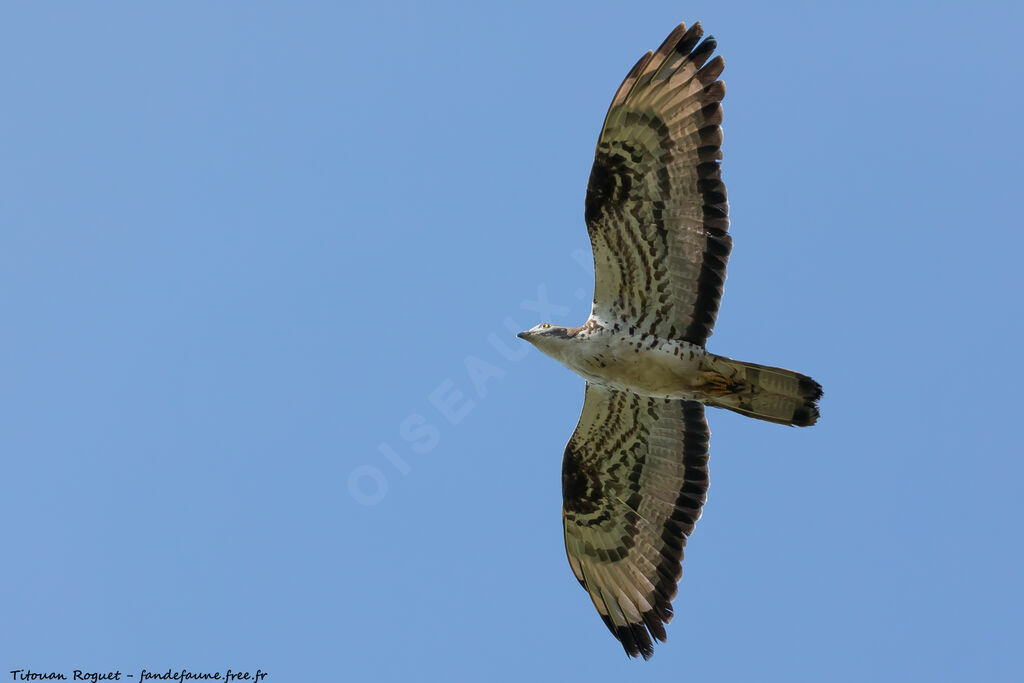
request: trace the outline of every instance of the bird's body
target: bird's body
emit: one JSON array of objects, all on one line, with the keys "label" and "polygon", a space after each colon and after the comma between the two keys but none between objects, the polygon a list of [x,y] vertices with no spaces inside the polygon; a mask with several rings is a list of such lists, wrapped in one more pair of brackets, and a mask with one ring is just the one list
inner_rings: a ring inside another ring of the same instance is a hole
[{"label": "bird's body", "polygon": [[819,415],[814,403],[821,395],[820,386],[810,378],[789,370],[739,361],[708,352],[704,347],[684,340],[663,338],[603,323],[593,315],[585,325],[577,328],[541,327],[534,336],[520,335],[534,343],[536,347],[585,379],[588,383],[652,398],[691,401],[728,409],[767,421],[800,426],[812,425]]},{"label": "bird's body", "polygon": [[589,324],[566,332],[564,336],[554,332],[535,342],[538,348],[584,378],[591,383],[658,398],[693,400],[699,397],[697,383],[702,364],[710,354],[700,346],[681,340],[663,339],[650,335],[615,331],[614,327],[602,325],[592,318]]},{"label": "bird's body", "polygon": [[700,516],[708,486],[708,430],[703,406],[714,406],[775,423],[807,427],[818,419],[819,383],[791,370],[733,360],[707,351],[705,345],[717,316],[731,246],[726,191],[720,175],[723,82],[717,79],[725,65],[721,57],[710,58],[717,44],[698,25],[677,27],[657,50],[642,57],[617,90],[600,134],[587,192],[585,214],[595,260],[595,290],[591,315],[581,327],[569,328],[543,323],[519,335],[587,380],[581,418],[564,451],[562,471],[564,536],[570,567],[603,619],[630,656],[651,657],[654,640],[666,640],[665,624],[671,620],[685,542]]}]

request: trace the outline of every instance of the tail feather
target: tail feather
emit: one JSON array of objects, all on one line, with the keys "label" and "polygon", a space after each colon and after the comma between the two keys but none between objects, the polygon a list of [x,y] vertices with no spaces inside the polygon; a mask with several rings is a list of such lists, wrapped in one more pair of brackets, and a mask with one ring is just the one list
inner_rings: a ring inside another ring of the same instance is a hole
[{"label": "tail feather", "polygon": [[754,418],[785,425],[808,426],[815,424],[820,415],[817,403],[823,394],[821,385],[810,377],[790,370],[729,359],[721,356],[714,356],[710,367],[711,373],[719,378],[716,391],[709,391],[708,405],[725,408]]}]

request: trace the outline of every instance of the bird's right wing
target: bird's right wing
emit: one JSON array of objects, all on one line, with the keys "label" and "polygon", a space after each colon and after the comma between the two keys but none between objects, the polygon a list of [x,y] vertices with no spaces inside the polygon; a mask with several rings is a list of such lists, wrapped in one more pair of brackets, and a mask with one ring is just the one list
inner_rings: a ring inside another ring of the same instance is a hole
[{"label": "bird's right wing", "polygon": [[671,601],[676,594],[685,542],[700,517],[708,486],[708,449],[709,431],[701,403],[649,398],[588,383],[581,418],[565,449],[562,474],[564,535],[568,559],[575,576],[587,591],[604,622],[630,656],[650,657],[653,652],[652,638],[665,641],[665,625],[673,616]]}]

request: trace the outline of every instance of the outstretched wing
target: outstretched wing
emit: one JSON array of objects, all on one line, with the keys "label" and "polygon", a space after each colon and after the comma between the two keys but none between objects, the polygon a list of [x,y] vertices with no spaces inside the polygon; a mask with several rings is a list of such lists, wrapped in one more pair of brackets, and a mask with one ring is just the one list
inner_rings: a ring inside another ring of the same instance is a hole
[{"label": "outstretched wing", "polygon": [[583,410],[578,424],[565,449],[562,474],[564,535],[569,563],[577,579],[588,592],[602,619],[630,656],[650,657],[653,653],[652,637],[663,642],[667,638],[664,626],[673,616],[671,601],[676,594],[685,542],[700,517],[708,486],[708,429],[701,403],[644,397],[588,383]]},{"label": "outstretched wing", "polygon": [[688,30],[681,24],[652,55],[649,51],[632,69],[614,96],[600,135],[587,191],[585,216],[594,253],[596,280],[593,314],[606,323],[639,333],[684,340],[703,345],[711,331],[717,316],[731,244],[725,186],[720,179],[722,100],[726,87],[717,79],[725,66],[721,56],[708,60],[717,44],[712,36],[697,44],[704,32],[698,21]]}]

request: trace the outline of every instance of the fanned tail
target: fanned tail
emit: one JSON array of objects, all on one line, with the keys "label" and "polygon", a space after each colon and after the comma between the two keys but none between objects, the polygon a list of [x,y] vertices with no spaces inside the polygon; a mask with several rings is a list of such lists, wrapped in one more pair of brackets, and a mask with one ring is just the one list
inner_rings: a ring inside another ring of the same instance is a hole
[{"label": "fanned tail", "polygon": [[720,356],[713,356],[710,360],[710,370],[707,374],[708,382],[704,389],[708,396],[707,405],[724,408],[754,418],[780,424],[804,427],[812,425],[817,421],[820,415],[817,403],[823,394],[821,385],[810,377],[790,370],[735,360]]}]

